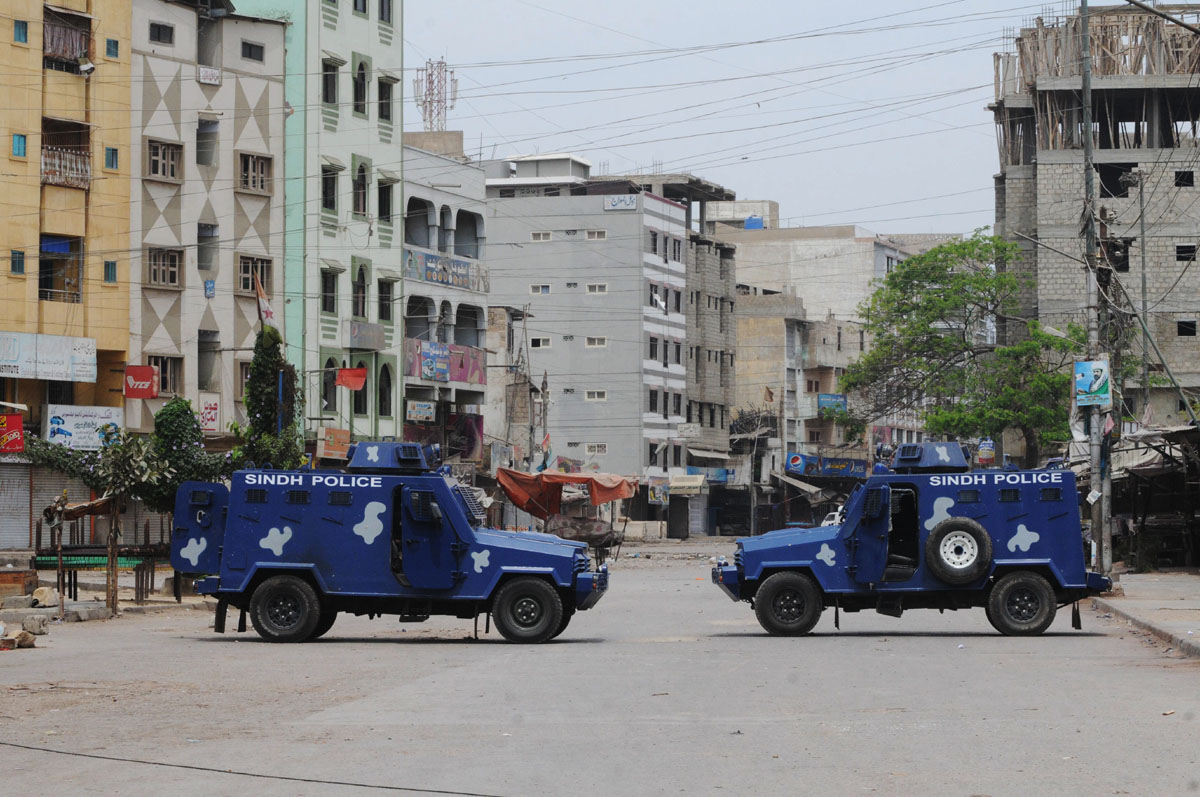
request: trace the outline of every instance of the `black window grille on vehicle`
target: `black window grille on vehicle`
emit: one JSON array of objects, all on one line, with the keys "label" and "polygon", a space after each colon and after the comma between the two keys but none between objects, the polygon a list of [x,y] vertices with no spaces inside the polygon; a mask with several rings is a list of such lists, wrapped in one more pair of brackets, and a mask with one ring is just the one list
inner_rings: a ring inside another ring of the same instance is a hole
[{"label": "black window grille on vehicle", "polygon": [[1041,493],[1041,500],[1046,501],[1058,501],[1062,499],[1062,488],[1052,487],[1054,488],[1042,488]]},{"label": "black window grille on vehicle", "polygon": [[347,506],[352,505],[353,501],[352,494],[348,491],[332,491],[329,493],[328,504],[336,506]]},{"label": "black window grille on vehicle", "polygon": [[211,502],[211,493],[206,490],[195,490],[190,492],[189,499],[189,504],[195,506],[208,506]]},{"label": "black window grille on vehicle", "polygon": [[267,503],[267,492],[265,489],[257,488],[246,489],[245,496],[245,503]]},{"label": "black window grille on vehicle", "polygon": [[306,490],[289,490],[286,494],[286,503],[291,504],[310,504],[310,493]]},{"label": "black window grille on vehicle", "polygon": [[978,503],[980,494],[978,490],[960,490],[958,494],[957,503]]},{"label": "black window grille on vehicle", "polygon": [[1021,498],[1019,489],[1001,489],[999,499],[1002,502],[1019,502]]},{"label": "black window grille on vehicle", "polygon": [[422,521],[431,521],[434,519],[432,510],[433,500],[433,493],[426,491],[414,491],[410,493],[410,510],[415,519]]},{"label": "black window grille on vehicle", "polygon": [[460,485],[457,489],[467,508],[469,515],[475,520],[474,525],[481,523],[486,519],[486,511],[476,497],[471,488]]}]

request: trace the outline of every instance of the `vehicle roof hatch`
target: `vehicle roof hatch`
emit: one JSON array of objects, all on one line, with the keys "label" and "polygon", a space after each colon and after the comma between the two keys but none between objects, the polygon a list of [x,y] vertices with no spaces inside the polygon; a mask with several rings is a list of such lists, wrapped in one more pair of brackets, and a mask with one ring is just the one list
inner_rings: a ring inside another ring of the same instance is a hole
[{"label": "vehicle roof hatch", "polygon": [[957,442],[926,442],[922,443],[902,444],[897,448],[890,468],[897,473],[956,473],[965,472],[970,469],[962,448]]}]

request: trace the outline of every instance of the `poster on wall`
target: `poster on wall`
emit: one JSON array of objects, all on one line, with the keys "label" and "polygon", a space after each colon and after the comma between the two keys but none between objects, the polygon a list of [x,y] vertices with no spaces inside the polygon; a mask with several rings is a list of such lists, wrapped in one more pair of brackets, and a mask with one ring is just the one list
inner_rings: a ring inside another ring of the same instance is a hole
[{"label": "poster on wall", "polygon": [[322,427],[317,441],[316,456],[321,459],[327,459],[346,460],[348,456],[348,450],[350,443],[350,435],[349,430],[331,427]]},{"label": "poster on wall", "polygon": [[422,401],[408,400],[406,403],[406,421],[425,423],[431,423],[435,421],[436,417],[436,402],[430,401]]},{"label": "poster on wall", "polygon": [[668,479],[660,477],[651,477],[648,484],[648,503],[652,505],[665,506],[669,505],[669,483]]},{"label": "poster on wall", "polygon": [[123,426],[123,407],[113,407],[64,405],[46,404],[43,436],[47,441],[81,450],[99,450],[102,446],[101,428],[117,430]]},{"label": "poster on wall", "polygon": [[483,416],[472,414],[450,414],[447,419],[446,430],[446,450],[447,457],[456,457],[462,460],[482,461],[484,444],[483,425]]},{"label": "poster on wall", "polygon": [[202,392],[198,394],[198,401],[196,413],[201,431],[205,433],[213,434],[221,432],[221,418],[220,397],[218,393]]},{"label": "poster on wall", "polygon": [[443,382],[449,382],[450,362],[450,352],[447,344],[434,341],[421,341],[420,377],[429,380]]}]

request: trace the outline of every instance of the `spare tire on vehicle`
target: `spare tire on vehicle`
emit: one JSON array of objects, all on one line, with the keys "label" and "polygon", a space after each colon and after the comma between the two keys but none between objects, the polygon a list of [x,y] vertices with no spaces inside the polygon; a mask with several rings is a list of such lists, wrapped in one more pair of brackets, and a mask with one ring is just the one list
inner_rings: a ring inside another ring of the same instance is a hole
[{"label": "spare tire on vehicle", "polygon": [[992,560],[992,545],[990,536],[981,524],[969,518],[951,517],[937,524],[928,536],[925,546],[925,562],[934,576],[945,583],[953,585],[964,585],[976,581],[986,574]]}]

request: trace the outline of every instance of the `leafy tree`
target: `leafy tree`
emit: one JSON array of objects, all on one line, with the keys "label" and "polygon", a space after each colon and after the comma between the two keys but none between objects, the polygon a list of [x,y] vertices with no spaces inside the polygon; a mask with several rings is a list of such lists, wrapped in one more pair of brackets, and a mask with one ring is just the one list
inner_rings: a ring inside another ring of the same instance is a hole
[{"label": "leafy tree", "polygon": [[[299,408],[297,398],[300,393],[299,381],[294,367],[285,360],[277,333],[271,328],[267,334],[260,330],[257,336],[244,397],[248,418],[247,426],[234,425],[233,430],[243,441],[234,459],[253,461],[259,464],[269,462],[275,467],[292,468],[300,466],[303,453],[299,424]],[[282,373],[282,399],[279,393]]]},{"label": "leafy tree", "polygon": [[[1010,429],[1020,432],[1026,443],[1025,466],[1036,467],[1043,443],[1069,438],[1070,380],[1069,363],[1084,350],[1082,330],[1072,325],[1064,334],[1015,315],[1019,292],[1029,284],[1019,276],[995,270],[994,264],[1017,256],[1016,245],[978,232],[968,239],[949,242],[899,263],[860,310],[873,346],[848,368],[841,382],[844,390],[860,394],[862,402],[845,421],[862,423],[910,408],[922,413],[928,432],[958,436],[998,435]],[[994,344],[989,333],[998,320],[1010,330],[1013,342]]]},{"label": "leafy tree", "polygon": [[155,414],[154,433],[152,439],[152,449],[157,457],[171,464],[174,473],[171,477],[162,479],[142,496],[150,508],[160,512],[170,512],[174,510],[175,495],[179,485],[186,481],[214,481],[228,476],[233,467],[232,453],[209,453],[204,446],[203,433],[190,402],[181,398],[174,398]]}]

